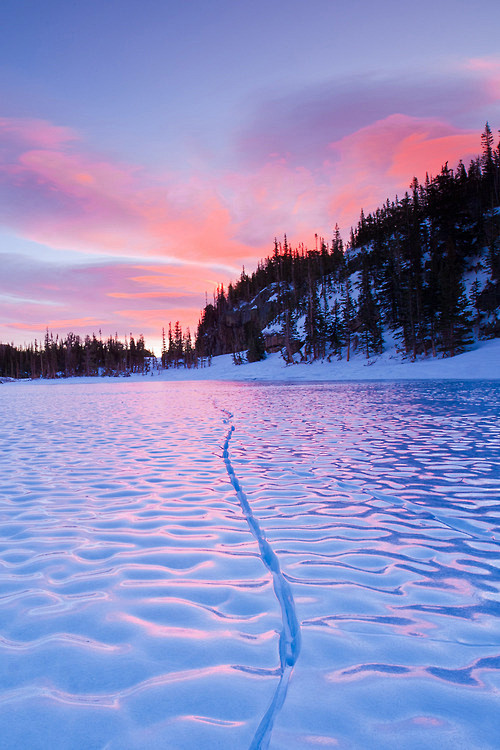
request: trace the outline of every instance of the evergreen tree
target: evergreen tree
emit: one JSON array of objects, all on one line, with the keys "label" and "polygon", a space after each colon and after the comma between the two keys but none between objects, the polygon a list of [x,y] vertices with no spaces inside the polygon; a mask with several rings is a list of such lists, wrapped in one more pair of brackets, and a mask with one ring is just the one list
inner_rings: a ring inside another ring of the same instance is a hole
[{"label": "evergreen tree", "polygon": [[377,354],[381,353],[383,346],[382,331],[381,326],[379,309],[373,293],[366,256],[362,265],[358,304],[358,315],[360,327],[359,328],[362,343],[367,359],[372,354]]},{"label": "evergreen tree", "polygon": [[347,277],[343,285],[342,300],[342,328],[344,332],[344,341],[346,348],[346,360],[349,361],[351,356],[352,334],[354,329],[356,314],[356,307],[352,295],[352,287],[350,277]]},{"label": "evergreen tree", "polygon": [[256,325],[252,322],[250,322],[247,327],[247,339],[248,343],[247,358],[248,362],[256,362],[265,359],[266,355],[264,339],[262,333]]}]

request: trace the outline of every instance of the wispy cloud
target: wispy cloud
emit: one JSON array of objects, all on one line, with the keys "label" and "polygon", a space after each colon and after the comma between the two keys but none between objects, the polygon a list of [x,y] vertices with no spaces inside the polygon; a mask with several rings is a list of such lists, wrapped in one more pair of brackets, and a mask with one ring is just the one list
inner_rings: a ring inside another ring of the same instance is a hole
[{"label": "wispy cloud", "polygon": [[427,172],[435,175],[446,161],[454,167],[462,157],[465,162],[477,154],[480,148],[479,132],[460,129],[440,120],[393,114],[326,144],[321,165],[314,168],[289,164],[286,159],[272,159],[250,173],[227,176],[227,187],[235,197],[233,215],[237,221],[240,239],[246,243],[261,242],[267,237],[285,232],[301,241],[310,242],[315,232],[327,232],[338,222],[345,234],[359,217],[360,209],[373,210],[387,199],[403,194],[408,188],[413,176],[423,180]]},{"label": "wispy cloud", "polygon": [[76,134],[45,122],[10,120],[4,118],[0,123],[4,156],[0,169],[0,184],[2,203],[0,218],[4,224],[27,238],[59,248],[97,253],[172,257],[180,261],[209,261],[215,257],[237,264],[240,258],[251,257],[253,249],[234,240],[230,212],[206,182],[202,184],[195,176],[187,183],[172,174],[161,175],[161,179],[134,166],[116,163],[86,151]]},{"label": "wispy cloud", "polygon": [[[3,324],[0,340],[11,340],[13,331],[25,331],[28,340],[43,337],[46,328],[63,335],[70,330],[81,335],[102,329],[104,336],[118,332],[120,336],[143,333],[149,340],[158,339],[163,325],[179,320],[194,329],[204,302],[204,291],[210,293],[214,286],[221,281],[220,268],[216,273],[204,266],[197,267],[163,264],[140,264],[124,261],[77,265],[61,265],[25,257],[2,254],[0,260],[3,272],[0,278],[0,318]],[[222,280],[227,281],[227,276],[222,275]]]},{"label": "wispy cloud", "polygon": [[373,71],[343,79],[336,78],[317,84],[297,89],[284,96],[278,92],[261,103],[252,119],[241,131],[236,146],[236,156],[240,161],[242,169],[257,168],[270,161],[280,159],[291,165],[298,165],[312,169],[321,168],[327,155],[328,145],[396,114],[426,121],[438,121],[467,130],[481,128],[487,118],[491,120],[500,115],[500,59],[485,58],[454,62],[440,69],[414,71],[408,72],[402,69],[391,74]]},{"label": "wispy cloud", "polygon": [[335,166],[337,189],[332,191],[329,213],[338,217],[339,223],[346,227],[352,219],[352,213],[357,203],[357,215],[362,206],[367,211],[380,206],[386,197],[393,198],[397,193],[401,198],[414,175],[422,181],[426,174],[435,175],[447,160],[452,167],[463,157],[466,161],[478,152],[478,132],[461,131],[443,122],[410,117],[402,115],[392,115],[329,145],[336,156]]},{"label": "wispy cloud", "polygon": [[471,58],[464,64],[464,68],[472,73],[479,84],[486,98],[492,103],[496,103],[497,107],[500,106],[500,58],[487,57],[485,58]]}]

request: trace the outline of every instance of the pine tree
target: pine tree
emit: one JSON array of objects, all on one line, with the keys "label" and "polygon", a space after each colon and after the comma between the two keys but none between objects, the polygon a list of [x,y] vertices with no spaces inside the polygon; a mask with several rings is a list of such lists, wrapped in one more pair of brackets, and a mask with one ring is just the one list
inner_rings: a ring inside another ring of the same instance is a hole
[{"label": "pine tree", "polygon": [[379,310],[372,289],[366,257],[366,254],[362,266],[360,288],[358,303],[358,315],[360,326],[360,336],[367,359],[373,354],[377,354],[381,353],[383,344]]},{"label": "pine tree", "polygon": [[342,304],[342,326],[344,333],[344,340],[346,348],[346,360],[349,361],[351,354],[352,335],[356,313],[356,307],[352,295],[352,287],[350,277],[347,277],[343,285]]},{"label": "pine tree", "polygon": [[466,345],[472,343],[471,332],[471,324],[468,311],[468,307],[461,275],[457,267],[455,249],[452,239],[448,241],[446,252],[442,260],[439,278],[440,282],[439,331],[441,341],[440,348],[444,355],[452,356],[463,351]]},{"label": "pine tree", "polygon": [[498,187],[497,166],[495,165],[494,146],[494,138],[488,122],[486,122],[485,128],[481,137],[481,142],[483,150],[481,158],[481,163],[483,178],[483,191],[485,203],[487,208],[493,207],[498,204],[499,200]]},{"label": "pine tree", "polygon": [[338,300],[335,300],[333,304],[330,316],[330,323],[328,331],[328,341],[330,345],[332,353],[340,359],[342,358],[342,347],[344,340],[344,331],[341,312],[341,308]]},{"label": "pine tree", "polygon": [[247,339],[248,343],[247,358],[248,362],[256,362],[265,359],[266,354],[264,338],[260,330],[255,323],[251,322],[247,326]]},{"label": "pine tree", "polygon": [[166,344],[165,329],[163,326],[162,331],[162,339],[161,360],[161,364],[163,370],[167,367],[167,349]]},{"label": "pine tree", "polygon": [[481,136],[481,142],[483,150],[481,160],[482,169],[487,173],[492,171],[494,163],[493,156],[494,140],[492,132],[488,122],[486,122],[484,131]]}]

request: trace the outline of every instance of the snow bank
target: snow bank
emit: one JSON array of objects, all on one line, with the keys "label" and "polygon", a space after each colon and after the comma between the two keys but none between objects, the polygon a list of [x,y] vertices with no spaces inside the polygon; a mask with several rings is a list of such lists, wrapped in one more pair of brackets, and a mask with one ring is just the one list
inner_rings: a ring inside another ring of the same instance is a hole
[{"label": "snow bank", "polygon": [[368,360],[362,355],[355,356],[349,361],[315,362],[308,364],[286,365],[279,354],[268,355],[266,361],[235,366],[230,355],[214,358],[210,368],[186,373],[168,371],[160,376],[169,379],[198,379],[288,381],[327,381],[406,380],[479,380],[500,379],[500,340],[494,340],[483,343],[475,349],[452,358],[430,358],[414,362],[401,360],[394,351],[385,353],[378,357]]},{"label": "snow bank", "polygon": [[[236,381],[316,382],[396,380],[500,380],[500,339],[478,343],[474,349],[452,358],[431,357],[414,362],[402,360],[393,348],[378,356],[368,360],[361,354],[354,355],[348,363],[345,359],[320,362],[286,365],[280,354],[271,354],[262,362],[234,365],[232,355],[224,355],[213,358],[211,366],[192,370],[182,368],[166,370],[145,375],[133,374],[129,380],[201,381],[205,380]],[[117,382],[121,378],[78,378],[79,383],[96,381]],[[51,381],[34,381],[59,383],[73,381],[74,379]]]}]

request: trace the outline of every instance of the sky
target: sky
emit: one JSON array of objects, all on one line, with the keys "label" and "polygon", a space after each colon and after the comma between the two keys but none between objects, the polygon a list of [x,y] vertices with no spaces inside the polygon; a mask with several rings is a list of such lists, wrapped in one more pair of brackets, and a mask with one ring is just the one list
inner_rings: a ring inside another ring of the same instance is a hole
[{"label": "sky", "polygon": [[144,334],[147,343],[158,350],[162,327],[178,320],[194,334],[205,300],[221,282],[225,285],[272,252],[275,237],[314,248],[316,234],[329,240],[337,223],[346,240],[363,207],[365,214],[406,191],[413,177],[436,174],[447,160],[453,168],[461,158],[466,165],[481,151],[480,136],[488,120],[497,141],[500,124],[500,2],[485,0],[476,8],[467,0],[420,0],[419,4],[368,0],[105,0],[2,0],[0,16],[0,340],[21,345],[43,339],[45,332],[128,336]]}]

